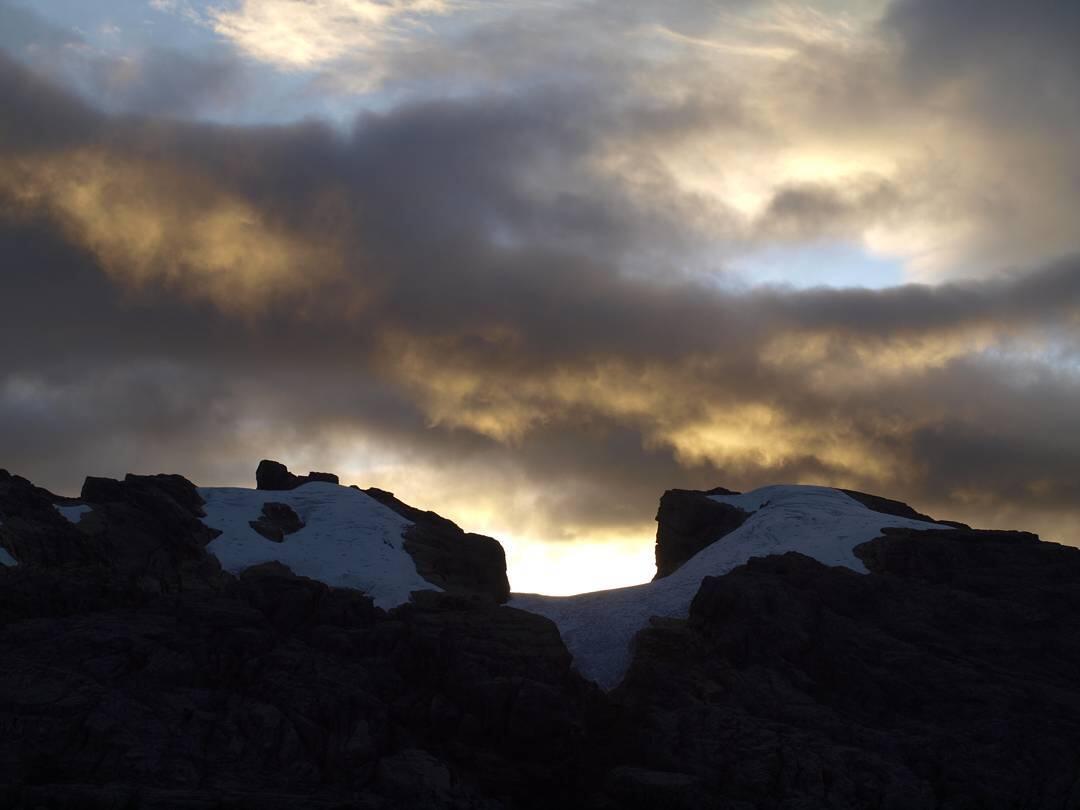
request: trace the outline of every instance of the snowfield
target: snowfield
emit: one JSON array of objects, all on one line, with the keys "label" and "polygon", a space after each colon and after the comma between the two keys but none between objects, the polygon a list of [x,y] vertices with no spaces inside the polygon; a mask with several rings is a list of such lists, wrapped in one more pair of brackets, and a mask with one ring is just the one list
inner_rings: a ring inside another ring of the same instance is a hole
[{"label": "snowfield", "polygon": [[837,489],[811,486],[768,486],[739,496],[714,495],[710,498],[754,513],[741,527],[698,553],[670,576],[647,584],[564,597],[515,593],[509,605],[546,616],[555,622],[579,672],[606,690],[618,686],[630,663],[632,638],[654,616],[684,619],[704,577],[724,574],[754,558],[797,551],[830,566],[843,566],[864,574],[867,570],[854,554],[853,548],[880,535],[883,526],[923,529],[951,527],[874,512]]},{"label": "snowfield", "polygon": [[[206,502],[204,524],[223,532],[206,547],[227,571],[236,574],[252,566],[271,561],[281,562],[295,573],[335,587],[360,589],[372,597],[376,606],[389,610],[408,601],[413,590],[441,590],[421,577],[403,544],[402,533],[411,523],[361,491],[329,483],[314,482],[283,492],[235,488],[199,488],[199,492]],[[291,507],[305,525],[300,531],[287,535],[282,543],[271,542],[250,528],[249,522],[260,518],[264,502],[284,503]]]},{"label": "snowfield", "polygon": [[56,509],[65,519],[74,524],[78,524],[81,520],[83,515],[93,511],[91,507],[86,505],[76,505],[70,506],[54,505]]}]

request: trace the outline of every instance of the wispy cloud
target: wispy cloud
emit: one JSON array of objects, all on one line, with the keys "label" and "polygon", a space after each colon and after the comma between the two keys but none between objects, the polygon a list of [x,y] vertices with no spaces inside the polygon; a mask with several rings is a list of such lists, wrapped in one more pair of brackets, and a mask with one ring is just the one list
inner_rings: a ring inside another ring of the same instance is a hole
[{"label": "wispy cloud", "polygon": [[[478,21],[476,9],[403,5],[363,10],[278,1],[214,6],[237,43],[259,24],[287,26],[260,60],[343,83],[368,37],[377,37],[380,96],[347,96],[357,114],[345,127],[310,122],[259,126],[195,123],[144,104],[110,115],[43,80],[36,61],[0,62],[0,233],[7,314],[0,322],[0,439],[8,465],[64,487],[75,474],[168,467],[217,483],[249,479],[251,459],[281,453],[287,461],[324,464],[480,527],[558,539],[647,536],[657,495],[666,487],[813,481],[881,491],[973,523],[1016,523],[1068,537],[1078,526],[1080,281],[1076,138],[1080,123],[1074,50],[1077,14],[1061,4],[984,3],[971,19],[922,0],[847,8],[848,17],[781,4],[666,2],[524,4]],[[825,240],[905,259],[910,275],[933,283],[880,290],[733,286],[724,272],[728,257]],[[135,71],[141,99],[169,95],[169,64],[158,52]],[[201,90],[183,82],[174,98],[200,97]],[[1009,78],[1020,64],[1034,86]]]},{"label": "wispy cloud", "polygon": [[454,9],[454,0],[241,0],[231,5],[214,6],[208,12],[209,21],[218,33],[234,42],[244,53],[286,69],[309,69],[329,63],[349,54],[370,57],[388,42],[402,39],[411,31],[423,25],[426,17],[449,14]]}]

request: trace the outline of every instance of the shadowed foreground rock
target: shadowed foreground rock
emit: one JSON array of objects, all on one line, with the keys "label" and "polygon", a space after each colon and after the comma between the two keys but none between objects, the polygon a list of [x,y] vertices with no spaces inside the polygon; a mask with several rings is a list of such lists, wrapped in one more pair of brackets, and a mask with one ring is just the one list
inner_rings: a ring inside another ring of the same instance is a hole
[{"label": "shadowed foreground rock", "polygon": [[694,776],[699,794],[724,797],[731,807],[1080,808],[1080,612],[1080,552],[1021,533],[887,530],[885,537],[861,545],[856,551],[873,573],[867,577],[793,553],[754,560],[722,577],[705,579],[686,621],[664,621],[641,633],[633,668],[615,696],[629,712],[623,719],[628,754],[653,767]]},{"label": "shadowed foreground rock", "polygon": [[[222,572],[204,550],[212,534],[197,520],[202,505],[194,486],[176,476],[89,480],[78,502],[92,509],[72,524],[53,505],[77,505],[0,471],[0,543],[20,564],[0,569],[0,808],[185,808],[462,808],[620,808],[897,808],[1080,808],[1080,553],[1019,532],[889,531],[857,549],[870,575],[825,566],[799,554],[764,558],[703,582],[687,619],[656,621],[638,636],[632,667],[620,688],[605,695],[577,675],[555,626],[545,618],[497,604],[489,592],[417,593],[411,603],[385,613],[361,592],[329,588],[270,562],[235,577]],[[370,491],[427,531],[459,536],[430,515]],[[432,543],[434,561],[454,556],[449,542]],[[460,543],[462,571],[482,559]]]}]

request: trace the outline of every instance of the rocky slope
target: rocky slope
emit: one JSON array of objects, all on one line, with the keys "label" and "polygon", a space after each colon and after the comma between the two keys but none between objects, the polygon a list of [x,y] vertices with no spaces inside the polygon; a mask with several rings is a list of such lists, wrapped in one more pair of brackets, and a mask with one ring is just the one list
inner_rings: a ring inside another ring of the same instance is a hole
[{"label": "rocky slope", "polygon": [[[0,471],[0,807],[11,808],[701,808],[1080,808],[1080,552],[1023,534],[941,527],[903,504],[834,490],[778,488],[742,496],[726,491],[665,495],[658,519],[658,557],[665,569],[648,593],[693,590],[681,614],[644,621],[628,647],[625,674],[606,692],[586,677],[555,622],[506,602],[505,567],[498,545],[373,489],[361,493],[315,478],[278,490],[202,491],[176,475],[88,481],[79,499],[60,498]],[[407,601],[375,601],[368,592],[299,576],[277,560],[276,551],[325,538],[331,519],[345,522],[370,549],[349,565],[399,564],[405,553],[420,586]],[[266,559],[243,567],[214,547],[223,542],[266,545]]]}]

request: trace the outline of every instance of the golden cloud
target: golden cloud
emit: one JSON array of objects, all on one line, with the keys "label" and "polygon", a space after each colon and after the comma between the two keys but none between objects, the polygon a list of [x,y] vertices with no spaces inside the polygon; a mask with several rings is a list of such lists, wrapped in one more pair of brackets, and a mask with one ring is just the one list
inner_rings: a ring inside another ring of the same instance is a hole
[{"label": "golden cloud", "polygon": [[45,214],[59,223],[68,238],[94,255],[106,272],[115,279],[134,288],[160,283],[195,298],[208,299],[227,312],[249,312],[260,308],[278,296],[300,292],[330,278],[340,270],[340,255],[332,249],[290,232],[236,194],[230,193],[199,172],[140,158],[121,157],[97,148],[84,147],[61,153],[10,157],[0,162],[0,200],[6,200],[7,215]]}]

